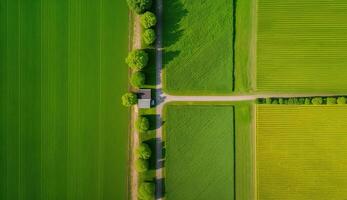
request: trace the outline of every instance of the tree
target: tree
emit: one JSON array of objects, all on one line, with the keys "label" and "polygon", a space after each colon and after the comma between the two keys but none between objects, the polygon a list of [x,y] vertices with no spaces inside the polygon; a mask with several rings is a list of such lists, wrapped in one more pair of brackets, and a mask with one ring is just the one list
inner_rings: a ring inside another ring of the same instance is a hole
[{"label": "tree", "polygon": [[145,82],[145,74],[142,72],[134,72],[131,76],[130,80],[130,84],[134,87],[136,88],[140,88],[144,86]]},{"label": "tree", "polygon": [[295,102],[295,98],[289,98],[288,100],[288,104],[294,104]]},{"label": "tree", "polygon": [[142,172],[146,172],[148,169],[148,165],[149,165],[147,160],[141,159],[137,159],[135,165],[137,172],[142,173]]},{"label": "tree", "polygon": [[150,158],[152,152],[150,148],[146,143],[142,143],[142,145],[141,143],[137,149],[136,148],[136,153],[138,157],[139,158],[144,159],[146,160]]},{"label": "tree", "polygon": [[337,100],[337,104],[346,104],[346,98],[344,97],[338,97]]},{"label": "tree", "polygon": [[138,191],[138,198],[141,200],[154,200],[155,185],[153,183],[145,182],[141,184]]},{"label": "tree", "polygon": [[145,51],[141,50],[135,50],[131,52],[130,52],[127,57],[126,60],[126,64],[127,62],[128,66],[134,70],[140,70],[144,68],[147,65],[148,61],[148,55]]},{"label": "tree", "polygon": [[310,105],[311,103],[311,99],[307,97],[306,99],[305,97],[305,105]]},{"label": "tree", "polygon": [[128,5],[130,9],[134,11],[138,14],[140,14],[144,12],[150,8],[152,4],[152,1],[150,0],[127,0]]},{"label": "tree", "polygon": [[321,105],[323,102],[323,98],[321,97],[316,97],[312,98],[312,101],[311,101],[313,105]]},{"label": "tree", "polygon": [[335,97],[328,97],[327,99],[327,103],[328,105],[332,105],[337,103],[337,101]]},{"label": "tree", "polygon": [[125,93],[122,97],[122,104],[127,107],[129,107],[133,105],[137,104],[138,100],[137,95],[133,93]]},{"label": "tree", "polygon": [[142,38],[145,44],[149,45],[153,43],[156,39],[156,35],[154,30],[152,29],[148,29],[144,31],[142,35]]},{"label": "tree", "polygon": [[149,129],[149,122],[148,118],[141,116],[140,116],[136,122],[136,127],[138,131],[142,133],[148,131]]},{"label": "tree", "polygon": [[145,13],[141,15],[140,20],[142,26],[146,29],[150,28],[156,25],[157,21],[157,19],[154,13],[148,11],[146,12]]}]

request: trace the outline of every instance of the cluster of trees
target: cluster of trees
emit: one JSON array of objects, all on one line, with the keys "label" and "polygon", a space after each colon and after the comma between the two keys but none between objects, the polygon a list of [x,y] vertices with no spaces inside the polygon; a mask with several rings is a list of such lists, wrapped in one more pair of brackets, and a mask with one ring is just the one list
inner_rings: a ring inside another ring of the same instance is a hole
[{"label": "cluster of trees", "polygon": [[140,20],[141,24],[144,29],[142,36],[142,38],[143,42],[147,45],[150,45],[154,43],[156,39],[156,34],[153,28],[156,24],[157,23],[157,19],[154,13],[153,13],[149,11],[146,12],[140,16]]},{"label": "cluster of trees", "polygon": [[152,4],[152,0],[127,0],[128,5],[130,9],[138,14],[141,14],[147,10],[151,8]]},{"label": "cluster of trees", "polygon": [[293,104],[298,105],[322,105],[327,104],[325,105],[342,104],[346,104],[347,98],[342,96],[340,97],[303,97],[283,98],[263,98],[257,99],[257,103],[260,104],[282,104],[289,105]]},{"label": "cluster of trees", "polygon": [[128,55],[125,61],[132,70],[132,73],[130,79],[130,84],[135,88],[140,88],[144,86],[146,78],[144,73],[142,72],[143,68],[147,66],[149,58],[147,53],[143,50],[132,50]]}]

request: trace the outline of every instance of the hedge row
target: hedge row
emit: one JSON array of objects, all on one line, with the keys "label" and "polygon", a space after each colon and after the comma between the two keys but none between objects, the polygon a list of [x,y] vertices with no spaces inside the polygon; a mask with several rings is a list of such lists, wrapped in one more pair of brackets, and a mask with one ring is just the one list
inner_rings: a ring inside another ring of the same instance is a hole
[{"label": "hedge row", "polygon": [[257,104],[274,104],[293,105],[325,105],[342,104],[346,104],[347,98],[343,96],[338,96],[340,97],[302,97],[282,98],[260,98],[256,100]]}]

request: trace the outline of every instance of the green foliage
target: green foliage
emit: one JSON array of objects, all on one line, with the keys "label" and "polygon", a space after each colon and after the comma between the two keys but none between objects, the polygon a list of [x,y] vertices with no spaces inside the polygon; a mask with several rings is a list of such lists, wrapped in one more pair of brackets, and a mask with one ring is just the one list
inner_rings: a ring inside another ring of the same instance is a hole
[{"label": "green foliage", "polygon": [[272,104],[279,104],[278,99],[274,99],[272,102]]},{"label": "green foliage", "polygon": [[[166,0],[163,6],[163,19],[165,23],[163,30],[163,46],[165,50],[163,53],[163,63],[165,63],[165,69],[163,85],[165,92],[175,95],[215,95],[232,94],[234,90],[232,82],[238,80],[237,77],[234,81],[233,70],[233,47],[234,45],[232,36],[234,32],[233,27],[233,4],[231,0],[228,4],[225,0],[211,0],[207,1],[197,0]],[[248,68],[244,64],[242,68]]]},{"label": "green foliage", "polygon": [[332,105],[337,103],[337,99],[334,97],[328,97],[326,102],[328,105]]},{"label": "green foliage", "polygon": [[127,0],[128,5],[131,10],[137,12],[135,13],[140,14],[144,12],[150,8],[152,4],[152,0]]},{"label": "green foliage", "polygon": [[142,72],[138,72],[140,71],[136,72],[135,72],[131,75],[130,82],[131,85],[136,88],[140,88],[144,86],[145,82],[145,74]]},{"label": "green foliage", "polygon": [[279,104],[284,104],[284,99],[283,98],[279,98],[278,101]]},{"label": "green foliage", "polygon": [[148,171],[148,167],[149,165],[147,160],[143,159],[137,159],[135,165],[135,167],[137,171],[138,172],[140,173]]},{"label": "green foliage", "polygon": [[149,45],[153,43],[156,39],[156,34],[154,30],[152,29],[148,29],[144,31],[142,35],[142,38],[145,44]]},{"label": "green foliage", "polygon": [[289,98],[288,100],[288,104],[295,104],[295,98]]},{"label": "green foliage", "polygon": [[133,93],[125,93],[122,97],[122,104],[127,107],[129,107],[133,105],[137,104],[138,100],[137,95]]},{"label": "green foliage", "polygon": [[147,65],[148,61],[148,54],[143,50],[135,50],[131,52],[130,52],[127,57],[126,60],[126,64],[127,62],[128,66],[134,70],[140,70],[144,68]]},{"label": "green foliage", "polygon": [[136,153],[138,157],[138,158],[147,160],[148,159],[150,158],[152,152],[149,146],[145,143],[141,143],[137,149],[136,148]]},{"label": "green foliage", "polygon": [[338,97],[337,100],[337,104],[346,104],[346,98],[344,97]]},{"label": "green foliage", "polygon": [[139,116],[138,120],[136,122],[136,127],[139,132],[143,133],[149,130],[149,122],[148,118],[143,116]]},{"label": "green foliage", "polygon": [[272,99],[270,98],[266,98],[265,101],[266,104],[271,104],[272,103]]},{"label": "green foliage", "polygon": [[323,102],[323,98],[321,97],[316,97],[312,98],[312,101],[311,101],[313,105],[321,105]]},{"label": "green foliage", "polygon": [[141,200],[154,200],[155,198],[154,199],[155,191],[155,185],[153,183],[147,182],[145,182],[141,184],[138,190],[138,198]]},{"label": "green foliage", "polygon": [[311,98],[307,97],[306,99],[305,97],[305,105],[311,105]]},{"label": "green foliage", "polygon": [[140,20],[142,26],[146,29],[150,28],[156,25],[157,21],[157,19],[154,13],[148,11],[146,12],[145,13],[141,15]]}]

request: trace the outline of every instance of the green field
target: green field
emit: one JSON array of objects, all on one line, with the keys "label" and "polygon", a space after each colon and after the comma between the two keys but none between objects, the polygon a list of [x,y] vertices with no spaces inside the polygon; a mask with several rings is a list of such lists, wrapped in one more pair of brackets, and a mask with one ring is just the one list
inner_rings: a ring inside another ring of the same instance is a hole
[{"label": "green field", "polygon": [[250,92],[254,90],[254,85],[252,80],[254,79],[255,63],[256,29],[256,21],[253,19],[257,16],[255,14],[256,0],[242,0],[236,1],[236,5],[235,34],[235,62],[234,66],[235,70],[234,74],[235,78],[234,93],[241,93]]},{"label": "green field", "polygon": [[21,199],[30,200],[65,199],[70,200],[127,199],[127,168],[128,110],[121,107],[120,96],[127,88],[127,68],[124,64],[128,44],[127,27],[128,12],[126,3],[112,0],[83,1],[55,0],[48,1],[38,0],[0,0],[0,107],[0,199],[13,200]]},{"label": "green field", "polygon": [[164,86],[165,91],[171,94],[181,95],[186,94],[192,95],[213,94],[229,94],[233,92],[233,0],[217,0],[213,1],[197,0],[172,0],[165,2],[163,10],[164,18],[163,36],[164,48],[163,58]]},{"label": "green field", "polygon": [[257,5],[257,65],[256,86],[258,91],[295,92],[315,92],[342,93],[347,91],[347,83],[345,80],[347,73],[347,59],[345,53],[347,49],[347,1],[343,0],[333,0],[329,1],[323,0],[281,1],[273,0],[258,0]]},{"label": "green field", "polygon": [[257,180],[257,194],[259,200],[279,200],[290,200],[295,199],[306,200],[345,199],[347,192],[347,159],[346,157],[347,149],[346,145],[347,141],[346,129],[347,131],[347,106],[339,105],[329,106],[325,105],[321,106],[297,106],[293,105],[289,106],[281,105],[258,105],[257,108],[256,152]]},{"label": "green field", "polygon": [[253,175],[251,172],[253,167],[252,160],[251,117],[251,106],[247,103],[240,104],[220,103],[171,103],[165,107],[164,121],[166,140],[166,160],[165,165],[166,177],[166,199],[170,200],[183,199],[251,199],[253,195]]}]

